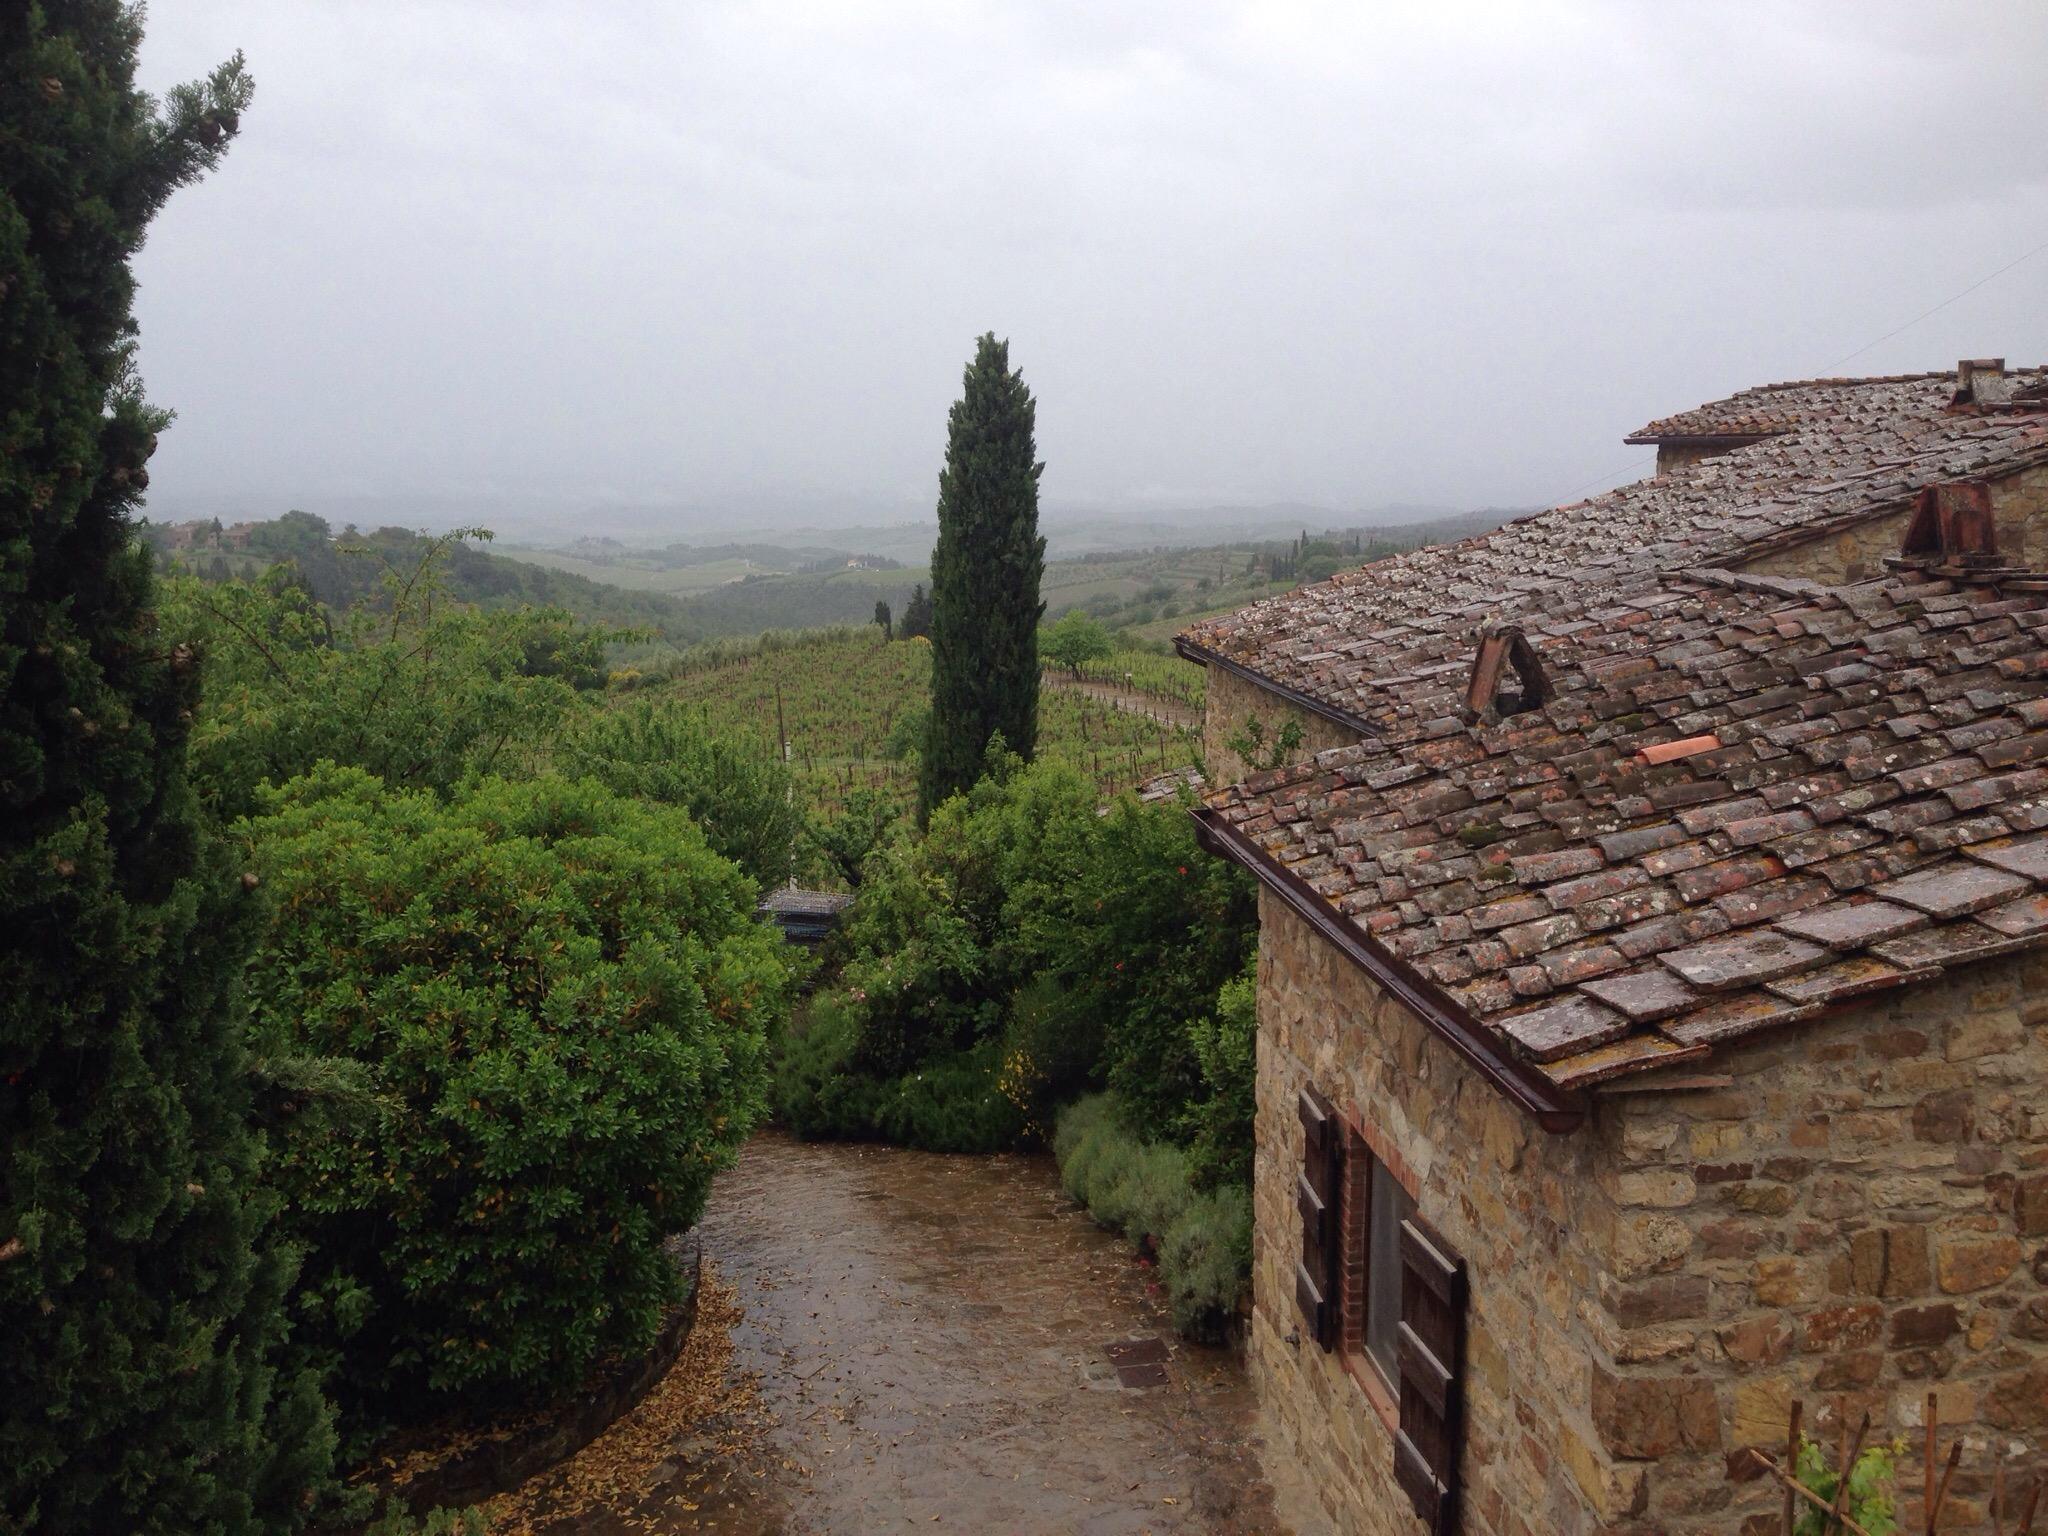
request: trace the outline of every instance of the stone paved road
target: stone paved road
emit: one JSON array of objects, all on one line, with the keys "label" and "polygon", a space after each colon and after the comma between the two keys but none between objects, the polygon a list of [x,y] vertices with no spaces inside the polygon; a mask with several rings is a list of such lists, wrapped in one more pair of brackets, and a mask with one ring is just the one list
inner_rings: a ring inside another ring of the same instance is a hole
[{"label": "stone paved road", "polygon": [[[667,1532],[786,1533],[933,1530],[1036,1533],[1284,1532],[1255,1451],[1252,1395],[1233,1355],[1181,1344],[1124,1249],[1070,1207],[1045,1158],[949,1158],[885,1148],[811,1146],[763,1135],[716,1187],[702,1230],[706,1255],[736,1290],[746,1316],[734,1331],[734,1371],[756,1374],[760,1429],[707,1491],[702,1470],[720,1435],[678,1449],[694,1508],[659,1492],[611,1528]],[[1167,1342],[1166,1385],[1143,1390],[1121,1387],[1103,1346],[1148,1336]]]}]

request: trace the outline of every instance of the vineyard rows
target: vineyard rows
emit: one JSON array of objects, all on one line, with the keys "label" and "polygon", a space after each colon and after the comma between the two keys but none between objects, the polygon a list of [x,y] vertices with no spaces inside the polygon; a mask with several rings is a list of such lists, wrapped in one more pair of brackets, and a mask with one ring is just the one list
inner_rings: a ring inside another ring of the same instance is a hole
[{"label": "vineyard rows", "polygon": [[[714,731],[755,745],[771,760],[777,751],[777,693],[798,789],[816,809],[830,812],[855,788],[879,789],[908,807],[916,788],[915,748],[928,707],[931,651],[923,640],[884,642],[879,631],[869,628],[735,658],[658,685],[661,694],[698,708]],[[1115,707],[1085,694],[1048,688],[1041,691],[1039,755],[1071,763],[1111,794],[1191,763],[1200,745],[1196,734]],[[1199,671],[1173,658],[1132,651],[1125,660],[1144,663],[1146,682],[1177,702],[1199,704]],[[1197,673],[1193,697],[1162,663]]]}]

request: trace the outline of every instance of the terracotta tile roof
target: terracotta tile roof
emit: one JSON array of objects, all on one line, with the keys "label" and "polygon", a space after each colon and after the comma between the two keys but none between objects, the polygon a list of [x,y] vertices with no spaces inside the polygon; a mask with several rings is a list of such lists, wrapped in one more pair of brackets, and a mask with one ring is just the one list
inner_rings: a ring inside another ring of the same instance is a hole
[{"label": "terracotta tile roof", "polygon": [[[1434,635],[1466,636],[1484,618],[1568,608],[1582,601],[1586,586],[1643,580],[1676,567],[1733,562],[1895,511],[1924,483],[2005,473],[2048,458],[2048,409],[1951,411],[1958,375],[1947,372],[1869,380],[1826,380],[1766,387],[1652,426],[1768,423],[1775,436],[1585,501],[1539,513],[1479,537],[1404,553],[1195,626],[1180,638],[1191,655],[1233,665],[1345,719],[1369,712],[1369,681],[1388,650],[1411,647]],[[2014,371],[2015,389],[2027,395],[2048,379],[2048,368]]]},{"label": "terracotta tile roof", "polygon": [[1419,628],[1374,646],[1377,676],[1353,686],[1379,736],[1207,796],[1207,813],[1302,881],[1362,938],[1406,967],[1444,1003],[1565,1089],[1708,1052],[1716,1043],[2048,939],[2048,577],[1963,586],[1911,571],[1844,588],[1698,569],[1603,594],[1586,612],[1530,620],[1525,633],[1552,693],[1537,709],[1470,718],[1466,693],[1478,641]]},{"label": "terracotta tile roof", "polygon": [[1626,436],[1626,443],[1645,444],[1661,441],[1786,433],[1817,425],[1826,427],[1844,415],[1918,408],[1928,396],[1930,385],[1944,406],[1957,386],[1957,374],[1953,371],[1876,377],[1829,378],[1762,385],[1649,424]]}]

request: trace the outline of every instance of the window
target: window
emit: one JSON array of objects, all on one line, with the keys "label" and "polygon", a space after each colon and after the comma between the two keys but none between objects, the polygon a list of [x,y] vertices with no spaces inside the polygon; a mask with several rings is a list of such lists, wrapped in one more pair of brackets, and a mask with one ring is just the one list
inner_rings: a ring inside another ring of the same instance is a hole
[{"label": "window", "polygon": [[[1423,1217],[1405,1182],[1400,1153],[1355,1124],[1305,1136],[1304,1188],[1312,1184],[1320,1199],[1303,1199],[1304,1262],[1297,1270],[1297,1300],[1324,1338],[1330,1338],[1392,1436],[1393,1477],[1433,1536],[1456,1530],[1462,1443],[1464,1323],[1467,1289],[1464,1261]],[[1329,1102],[1310,1089],[1303,1096],[1303,1124],[1332,1125]],[[1333,1252],[1337,1262],[1328,1284],[1301,1286],[1302,1275]],[[1327,1247],[1307,1241],[1330,1230],[1328,1203],[1334,1193],[1337,1207],[1334,1238]]]},{"label": "window", "polygon": [[1400,1239],[1401,1224],[1415,1213],[1415,1202],[1382,1161],[1368,1150],[1362,1153],[1370,1165],[1367,1177],[1360,1181],[1367,1198],[1366,1220],[1360,1224],[1365,1250],[1362,1257],[1365,1270],[1363,1336],[1364,1351],[1392,1392],[1399,1382],[1398,1336],[1402,1301]]}]

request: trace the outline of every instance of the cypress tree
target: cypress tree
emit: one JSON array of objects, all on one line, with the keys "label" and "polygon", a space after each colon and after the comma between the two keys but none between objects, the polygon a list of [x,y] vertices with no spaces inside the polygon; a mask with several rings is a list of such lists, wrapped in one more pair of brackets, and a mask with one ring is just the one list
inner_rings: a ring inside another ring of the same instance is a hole
[{"label": "cypress tree", "polygon": [[939,531],[932,562],[932,705],[927,745],[920,768],[920,819],[954,793],[966,790],[980,776],[989,742],[999,733],[1009,748],[1028,760],[1035,750],[1039,672],[1036,637],[1043,609],[1040,593],[1045,541],[1037,532],[1037,485],[1043,466],[1035,459],[1035,403],[1020,374],[1010,369],[1007,344],[984,333],[965,373],[962,398],[950,409],[947,457],[940,476]]},{"label": "cypress tree", "polygon": [[906,604],[900,626],[900,631],[906,639],[918,637],[929,638],[932,624],[932,603],[922,584],[917,584]]},{"label": "cypress tree", "polygon": [[131,258],[168,194],[216,165],[251,95],[240,57],[156,103],[133,84],[142,10],[115,0],[19,0],[0,8],[0,999],[0,1530],[231,1533],[292,1529],[332,1453],[332,1432],[312,1375],[279,1367],[293,1258],[271,1235],[237,995],[258,912],[223,844],[204,835],[184,773],[197,667],[155,635],[148,558],[131,535],[155,434],[170,418],[145,404],[132,368]]}]

